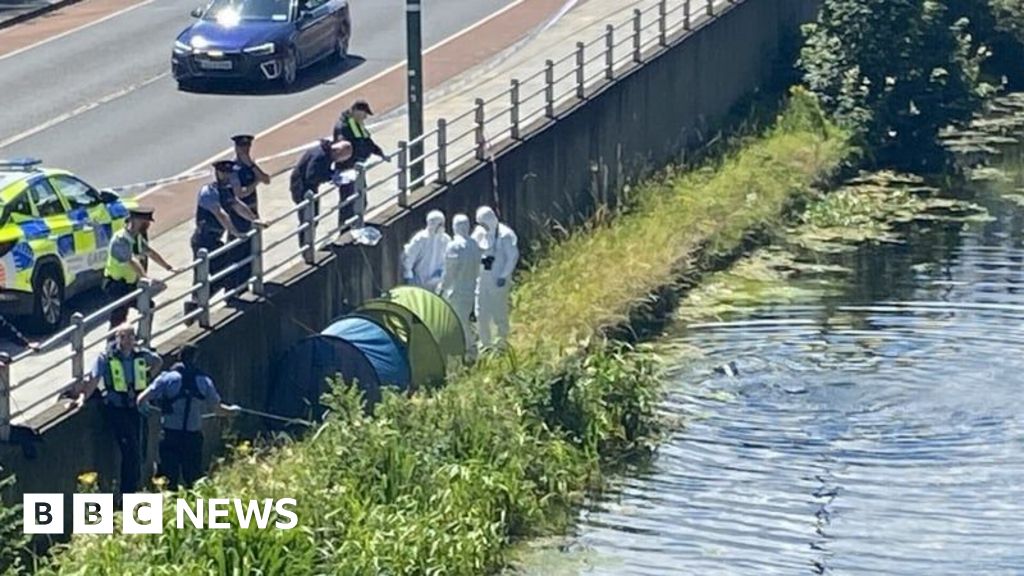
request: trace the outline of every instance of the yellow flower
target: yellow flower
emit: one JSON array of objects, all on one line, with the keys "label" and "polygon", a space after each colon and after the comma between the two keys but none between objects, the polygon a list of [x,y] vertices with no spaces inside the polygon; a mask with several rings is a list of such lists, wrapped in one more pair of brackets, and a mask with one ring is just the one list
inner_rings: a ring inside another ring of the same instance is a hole
[{"label": "yellow flower", "polygon": [[243,441],[237,446],[236,450],[238,454],[243,456],[248,455],[251,451],[251,445],[249,441]]},{"label": "yellow flower", "polygon": [[157,489],[162,490],[166,485],[167,487],[168,482],[167,478],[162,476],[157,476],[152,479],[153,484]]},{"label": "yellow flower", "polygon": [[98,479],[98,473],[93,471],[88,471],[90,472],[85,472],[79,475],[77,479],[80,484],[86,487],[90,487],[95,485]]}]

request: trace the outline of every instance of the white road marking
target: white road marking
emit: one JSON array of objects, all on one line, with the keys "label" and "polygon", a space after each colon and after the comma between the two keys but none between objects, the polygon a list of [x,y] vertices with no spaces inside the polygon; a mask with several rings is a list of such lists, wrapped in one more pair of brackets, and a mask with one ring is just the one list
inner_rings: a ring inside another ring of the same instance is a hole
[{"label": "white road marking", "polygon": [[0,149],[2,149],[78,116],[155,82],[170,75],[170,72],[165,72],[139,83],[132,84],[90,103],[82,105],[70,111],[55,117],[39,125],[0,141]]},{"label": "white road marking", "polygon": [[[402,60],[368,79],[278,123],[267,129],[260,132],[254,136],[257,140],[311,113],[350,95],[357,91],[406,65],[406,60]],[[499,17],[513,8],[525,2],[525,0],[515,0],[510,4],[433,45],[424,51],[424,56],[442,47],[481,26]],[[226,148],[221,152],[176,175],[176,178],[196,173],[220,158],[231,153],[234,148]],[[158,189],[153,188],[140,194],[136,198],[141,199]]]},{"label": "white road marking", "polygon": [[[77,27],[27,46],[6,54],[0,55],[0,61],[13,57],[33,49],[76,33],[102,23],[154,2],[156,0],[145,0],[141,2],[122,9],[94,21],[89,22]],[[1,38],[4,32],[0,32]],[[14,28],[6,30],[8,31]]]}]

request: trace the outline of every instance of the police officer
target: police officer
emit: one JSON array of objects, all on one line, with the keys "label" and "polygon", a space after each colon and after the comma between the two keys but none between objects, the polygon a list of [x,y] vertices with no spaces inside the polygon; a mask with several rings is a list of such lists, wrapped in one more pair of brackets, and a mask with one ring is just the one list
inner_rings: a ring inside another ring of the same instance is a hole
[{"label": "police officer", "polygon": [[[153,220],[153,208],[139,207],[130,210],[124,228],[116,232],[110,240],[107,258],[104,270],[103,290],[113,301],[132,293],[138,286],[139,280],[146,277],[149,257],[167,270],[173,273],[176,269],[148,244],[147,236],[149,227]],[[135,304],[131,302],[118,307],[112,311],[109,319],[111,329],[124,323],[130,309]]]},{"label": "police officer", "polygon": [[351,143],[353,150],[352,157],[339,168],[345,170],[349,169],[359,162],[364,162],[373,154],[387,160],[387,155],[383,151],[373,140],[365,125],[366,118],[373,114],[367,100],[360,99],[355,101],[349,109],[342,113],[333,130],[334,142],[345,141]]},{"label": "police officer", "polygon": [[[351,144],[345,141],[332,143],[326,140],[321,140],[318,145],[306,151],[302,156],[292,172],[290,178],[290,190],[293,201],[297,204],[302,202],[307,191],[317,193],[320,186],[326,183],[334,181],[339,167],[351,158],[353,149]],[[314,213],[319,215],[319,201],[315,201],[314,206]],[[302,214],[298,213],[299,221],[302,224]]]},{"label": "police officer", "polygon": [[160,370],[162,363],[161,357],[152,351],[138,346],[132,325],[124,324],[116,330],[114,343],[97,357],[93,370],[86,378],[77,401],[79,406],[96,391],[102,383],[103,414],[115,437],[121,453],[120,488],[121,494],[136,492],[139,486],[142,451],[142,423],[136,396],[147,388],[152,376]]},{"label": "police officer", "polygon": [[[244,234],[236,227],[231,213],[255,225],[264,225],[245,205],[238,200],[235,190],[238,182],[233,178],[235,163],[230,160],[222,160],[213,163],[214,181],[203,186],[198,194],[195,218],[195,229],[191,238],[193,258],[199,258],[199,251],[203,249],[212,252],[222,247],[225,241],[224,236],[226,232],[234,237],[240,237]],[[219,272],[230,264],[230,252],[213,258],[210,263],[209,272],[211,276]],[[230,279],[225,278],[211,286],[212,293],[229,284]],[[185,302],[185,314],[192,312],[198,304],[194,302]],[[198,284],[198,276],[193,283]]]},{"label": "police officer", "polygon": [[229,408],[220,406],[221,399],[211,378],[196,367],[198,349],[192,345],[187,345],[179,352],[179,362],[155,379],[151,385],[138,396],[139,406],[145,411],[154,403],[161,409],[162,437],[159,446],[158,476],[166,478],[171,489],[181,485],[189,489],[201,475],[203,439],[201,428],[202,413],[230,413]]},{"label": "police officer", "polygon": [[[247,207],[253,215],[258,216],[258,205],[257,184],[270,184],[270,176],[259,167],[251,155],[251,147],[254,137],[250,135],[237,135],[232,137],[235,147],[234,172],[232,182],[237,199]],[[251,275],[251,265],[245,265],[238,269],[226,282],[226,287],[231,288],[244,284]],[[251,244],[243,243],[231,251],[227,258],[229,262],[241,262],[251,255]],[[228,214],[237,230],[243,234],[248,233],[252,228],[252,223],[233,210],[229,210]]]}]

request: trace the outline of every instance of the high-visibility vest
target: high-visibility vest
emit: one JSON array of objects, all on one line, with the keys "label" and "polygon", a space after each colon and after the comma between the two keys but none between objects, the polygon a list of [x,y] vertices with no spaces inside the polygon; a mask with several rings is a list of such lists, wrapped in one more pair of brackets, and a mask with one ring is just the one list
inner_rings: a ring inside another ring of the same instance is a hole
[{"label": "high-visibility vest", "polygon": [[[121,359],[112,355],[108,358],[109,376],[109,381],[108,383],[113,391],[119,393],[128,393],[128,385],[125,373],[125,367]],[[136,392],[140,392],[146,388],[148,384],[148,364],[143,356],[136,355],[133,358],[132,364],[134,368],[134,387]]]},{"label": "high-visibility vest", "polygon": [[[121,262],[114,258],[112,251],[108,247],[108,252],[107,259],[104,271],[104,276],[113,280],[117,280],[132,284],[138,283],[139,278],[137,272],[130,262]],[[124,235],[128,235],[127,230],[120,230],[114,236],[111,241],[111,246],[118,239]],[[142,246],[135,241],[132,241],[133,253]]]},{"label": "high-visibility vest", "polygon": [[349,117],[348,122],[349,126],[352,131],[355,138],[362,139],[366,139],[370,137],[369,132],[363,127],[360,124],[354,117]]}]

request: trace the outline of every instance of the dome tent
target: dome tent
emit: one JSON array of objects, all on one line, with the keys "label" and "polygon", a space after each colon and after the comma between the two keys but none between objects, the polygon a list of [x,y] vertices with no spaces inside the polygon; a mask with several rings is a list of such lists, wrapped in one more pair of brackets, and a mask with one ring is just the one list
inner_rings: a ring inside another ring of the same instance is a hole
[{"label": "dome tent", "polygon": [[275,364],[276,369],[272,379],[266,407],[268,412],[290,418],[320,418],[324,413],[319,401],[328,388],[328,380],[340,376],[345,382],[354,383],[362,392],[369,407],[380,401],[380,382],[373,366],[367,357],[353,344],[343,339],[319,334],[302,339],[286,351]]},{"label": "dome tent", "polygon": [[404,391],[410,389],[411,373],[405,349],[394,336],[373,320],[363,317],[346,316],[336,321],[321,332],[322,335],[338,337],[352,344],[361,351],[373,366],[381,386],[394,386]]},{"label": "dome tent", "polygon": [[462,325],[453,308],[444,298],[425,289],[413,286],[398,286],[385,294],[381,299],[392,301],[405,307],[418,317],[429,330],[445,358],[461,362],[466,354],[465,342]]},{"label": "dome tent", "polygon": [[400,304],[389,300],[375,299],[364,303],[353,316],[370,318],[385,328],[401,342],[406,350],[411,372],[413,388],[438,386],[443,384],[445,376],[445,365],[444,358],[430,331],[414,313]]}]

